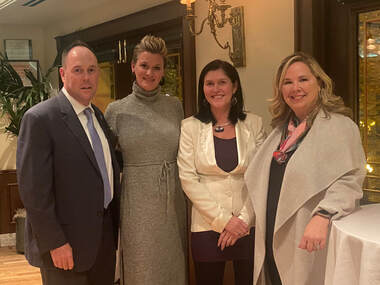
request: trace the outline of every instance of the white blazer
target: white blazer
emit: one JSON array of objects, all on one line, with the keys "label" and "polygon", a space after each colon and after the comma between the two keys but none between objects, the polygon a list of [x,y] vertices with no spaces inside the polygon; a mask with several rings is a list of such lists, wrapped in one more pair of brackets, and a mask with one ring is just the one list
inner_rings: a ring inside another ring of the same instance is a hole
[{"label": "white blazer", "polygon": [[244,174],[258,146],[261,145],[265,138],[261,118],[248,112],[245,121],[238,120],[235,126],[237,144],[238,160],[238,165],[234,170],[228,173],[219,168],[216,163],[212,123],[203,123],[194,117],[190,117],[182,121],[181,133],[178,156],[177,160],[179,169],[179,174],[183,190],[191,201],[193,205],[192,210],[192,220],[191,231],[196,232],[212,230],[218,232],[222,232],[225,226],[233,215],[237,216],[250,226],[252,223],[252,210],[244,183]]}]

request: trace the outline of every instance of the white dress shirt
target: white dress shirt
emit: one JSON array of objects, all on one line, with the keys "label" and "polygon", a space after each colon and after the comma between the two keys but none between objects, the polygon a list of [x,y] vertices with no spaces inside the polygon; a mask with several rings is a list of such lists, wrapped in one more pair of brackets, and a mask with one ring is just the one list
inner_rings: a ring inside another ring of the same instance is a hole
[{"label": "white dress shirt", "polygon": [[68,93],[66,89],[63,86],[62,91],[72,106],[88,138],[92,147],[91,137],[87,125],[87,119],[84,113],[85,108],[90,108],[92,112],[93,122],[94,122],[94,126],[99,135],[101,141],[104,154],[107,171],[108,176],[110,185],[111,193],[111,197],[113,197],[113,174],[112,161],[111,157],[110,148],[106,137],[94,113],[94,111],[91,105],[85,106],[80,103]]}]

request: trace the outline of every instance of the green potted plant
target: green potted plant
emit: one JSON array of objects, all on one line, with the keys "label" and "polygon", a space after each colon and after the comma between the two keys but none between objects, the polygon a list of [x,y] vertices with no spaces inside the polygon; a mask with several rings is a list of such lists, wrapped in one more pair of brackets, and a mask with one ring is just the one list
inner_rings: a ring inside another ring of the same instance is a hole
[{"label": "green potted plant", "polygon": [[30,80],[31,86],[24,86],[24,85],[19,75],[12,66],[4,55],[0,52],[0,118],[6,117],[5,118],[7,122],[4,131],[6,133],[17,136],[19,132],[22,117],[27,110],[33,106],[49,98],[52,91],[53,91],[48,76],[55,69],[57,60],[45,75],[41,74],[38,78],[29,70],[24,70],[26,77]]},{"label": "green potted plant", "polygon": [[[0,118],[4,119],[5,125],[2,131],[11,136],[18,136],[20,130],[20,126],[23,115],[29,108],[49,98],[53,90],[48,78],[49,74],[54,70],[57,65],[57,59],[51,68],[44,74],[36,77],[30,70],[24,70],[26,76],[30,81],[30,86],[24,86],[23,82],[20,76],[12,66],[4,55],[0,52]],[[24,209],[18,209],[13,218],[16,223],[16,251],[23,254],[24,248],[24,229],[26,213]]]}]

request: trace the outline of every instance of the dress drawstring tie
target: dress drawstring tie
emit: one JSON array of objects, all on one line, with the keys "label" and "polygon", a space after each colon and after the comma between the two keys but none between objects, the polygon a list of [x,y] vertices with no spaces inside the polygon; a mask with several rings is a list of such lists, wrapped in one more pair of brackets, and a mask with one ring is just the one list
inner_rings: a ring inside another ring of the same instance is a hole
[{"label": "dress drawstring tie", "polygon": [[[168,160],[162,160],[164,161],[156,162],[132,163],[124,164],[124,167],[139,167],[146,166],[159,165],[160,167],[160,175],[158,178],[158,184],[159,194],[162,199],[166,201],[165,206],[165,213],[167,217],[169,210],[169,205],[171,197],[170,192],[170,182],[171,172],[170,170],[171,166],[177,162],[176,160],[166,161]],[[129,200],[128,198],[127,205],[129,205]]]}]

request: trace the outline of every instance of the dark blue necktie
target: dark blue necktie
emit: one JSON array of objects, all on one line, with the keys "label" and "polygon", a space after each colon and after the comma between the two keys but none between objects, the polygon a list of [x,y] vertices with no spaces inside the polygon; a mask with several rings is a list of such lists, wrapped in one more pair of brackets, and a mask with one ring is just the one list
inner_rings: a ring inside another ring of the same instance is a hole
[{"label": "dark blue necktie", "polygon": [[92,143],[93,150],[100,170],[104,186],[104,208],[107,208],[112,198],[111,196],[111,192],[109,180],[105,161],[103,149],[99,135],[95,129],[92,116],[92,112],[90,108],[87,108],[83,111],[87,118],[87,125],[90,135]]}]

